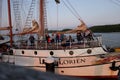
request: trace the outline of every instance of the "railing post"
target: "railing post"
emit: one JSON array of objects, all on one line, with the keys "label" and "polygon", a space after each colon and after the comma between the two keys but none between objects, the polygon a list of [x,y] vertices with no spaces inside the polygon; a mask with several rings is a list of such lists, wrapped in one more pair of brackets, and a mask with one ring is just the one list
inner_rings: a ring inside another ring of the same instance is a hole
[{"label": "railing post", "polygon": [[72,44],[70,40],[70,47],[71,49],[71,44]]}]

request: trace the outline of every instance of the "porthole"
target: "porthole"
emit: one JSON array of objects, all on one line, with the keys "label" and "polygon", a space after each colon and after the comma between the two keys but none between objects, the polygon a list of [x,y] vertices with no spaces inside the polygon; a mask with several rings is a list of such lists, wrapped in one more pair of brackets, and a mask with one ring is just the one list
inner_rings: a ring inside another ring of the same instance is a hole
[{"label": "porthole", "polygon": [[70,51],[69,54],[72,55],[75,53],[72,51]]},{"label": "porthole", "polygon": [[24,51],[22,51],[22,54],[24,54]]},{"label": "porthole", "polygon": [[37,51],[34,51],[34,54],[37,55]]},{"label": "porthole", "polygon": [[50,51],[50,55],[54,55],[54,52],[52,51]]},{"label": "porthole", "polygon": [[89,48],[87,51],[88,54],[91,54],[92,52],[91,48],[90,50]]},{"label": "porthole", "polygon": [[64,73],[63,69],[61,72],[62,73]]}]

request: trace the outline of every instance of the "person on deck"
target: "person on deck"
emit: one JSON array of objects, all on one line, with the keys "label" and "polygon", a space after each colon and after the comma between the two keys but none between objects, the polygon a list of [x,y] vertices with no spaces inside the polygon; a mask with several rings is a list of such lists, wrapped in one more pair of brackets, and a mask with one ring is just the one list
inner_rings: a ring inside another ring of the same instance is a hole
[{"label": "person on deck", "polygon": [[64,40],[64,36],[66,35],[62,34],[61,34],[60,38],[61,42]]},{"label": "person on deck", "polygon": [[83,39],[83,36],[82,31],[77,31],[76,37],[77,37],[78,44],[80,44]]},{"label": "person on deck", "polygon": [[0,36],[0,40],[4,40],[4,38],[1,34]]},{"label": "person on deck", "polygon": [[91,40],[95,40],[93,38],[93,34],[91,30],[87,29],[84,33],[85,38],[89,41]]},{"label": "person on deck", "polygon": [[53,32],[51,38],[51,43],[54,43],[55,41],[55,36]]},{"label": "person on deck", "polygon": [[66,46],[67,38],[65,35],[64,38],[62,42],[61,41],[61,46],[65,49],[67,45]]},{"label": "person on deck", "polygon": [[33,46],[34,46],[35,39],[33,35],[30,35],[29,39],[32,47]]},{"label": "person on deck", "polygon": [[68,38],[69,42],[73,42],[72,36],[70,34],[69,36],[69,40]]},{"label": "person on deck", "polygon": [[49,34],[46,34],[46,40],[48,44],[52,41],[51,40]]},{"label": "person on deck", "polygon": [[72,37],[73,36],[69,35],[66,42],[66,46],[71,46],[71,45],[73,41]]},{"label": "person on deck", "polygon": [[56,43],[59,43],[60,41],[60,34],[58,32],[56,35]]},{"label": "person on deck", "polygon": [[55,44],[55,37],[54,33],[52,33],[51,40],[52,48],[54,48]]}]

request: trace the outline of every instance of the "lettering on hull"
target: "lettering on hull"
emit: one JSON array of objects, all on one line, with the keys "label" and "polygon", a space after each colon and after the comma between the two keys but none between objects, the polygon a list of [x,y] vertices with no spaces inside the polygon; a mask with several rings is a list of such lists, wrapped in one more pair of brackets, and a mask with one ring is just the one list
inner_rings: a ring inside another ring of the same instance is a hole
[{"label": "lettering on hull", "polygon": [[[58,65],[70,65],[77,64],[86,63],[86,59],[84,58],[60,58],[62,59],[58,59]],[[44,63],[45,58],[39,58],[39,62],[40,64],[44,64],[43,61]]]},{"label": "lettering on hull", "polygon": [[73,59],[69,59],[63,60],[59,60],[59,64],[61,65],[72,64],[76,64],[85,63],[86,61],[86,59],[84,58],[77,58]]}]

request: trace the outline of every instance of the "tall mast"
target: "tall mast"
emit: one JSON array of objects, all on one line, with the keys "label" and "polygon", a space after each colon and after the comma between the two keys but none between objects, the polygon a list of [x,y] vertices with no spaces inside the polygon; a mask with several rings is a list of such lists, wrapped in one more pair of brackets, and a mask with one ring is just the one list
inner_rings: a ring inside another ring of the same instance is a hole
[{"label": "tall mast", "polygon": [[0,0],[0,21],[1,19],[0,23],[0,27],[1,27],[2,19],[2,0]]},{"label": "tall mast", "polygon": [[44,0],[40,0],[40,20],[39,18],[40,22],[40,28],[41,28],[40,32],[41,36],[44,36],[44,27],[45,29],[44,22]]},{"label": "tall mast", "polygon": [[47,19],[46,6],[45,0],[40,0],[40,10],[39,14],[40,14],[39,18],[40,28],[40,35],[43,36],[43,40],[45,37],[45,33],[48,31],[47,26]]},{"label": "tall mast", "polygon": [[12,41],[13,36],[12,31],[12,27],[11,14],[11,9],[10,4],[10,0],[8,0],[8,19],[10,30],[10,44],[11,48],[13,44],[12,45],[13,39]]}]

